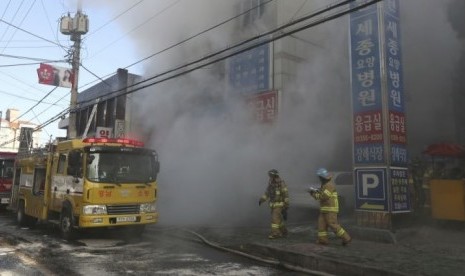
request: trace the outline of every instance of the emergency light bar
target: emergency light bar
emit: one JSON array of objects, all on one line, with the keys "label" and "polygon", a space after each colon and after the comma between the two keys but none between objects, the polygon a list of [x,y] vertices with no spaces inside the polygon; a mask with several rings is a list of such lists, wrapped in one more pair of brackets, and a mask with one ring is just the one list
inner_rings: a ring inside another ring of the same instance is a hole
[{"label": "emergency light bar", "polygon": [[129,145],[139,147],[143,147],[144,145],[144,143],[140,141],[130,139],[122,138],[85,138],[84,140],[83,138],[83,143],[116,143],[125,145]]}]

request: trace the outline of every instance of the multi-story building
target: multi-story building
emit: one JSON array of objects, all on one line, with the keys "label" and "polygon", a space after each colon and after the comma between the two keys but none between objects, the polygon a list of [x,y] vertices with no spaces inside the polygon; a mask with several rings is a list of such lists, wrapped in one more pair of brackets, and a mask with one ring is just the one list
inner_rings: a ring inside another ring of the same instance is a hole
[{"label": "multi-story building", "polygon": [[[217,96],[222,93],[246,98],[256,110],[257,118],[266,122],[277,120],[289,123],[284,127],[291,137],[300,136],[310,143],[295,141],[300,147],[296,155],[304,153],[309,156],[329,156],[334,159],[350,161],[352,153],[352,110],[350,68],[349,17],[343,16],[337,19],[313,26],[217,63],[204,70],[209,70],[208,82],[214,84],[209,86],[195,79],[199,74],[191,78],[192,85],[183,85],[190,80],[184,77],[176,78],[176,82],[158,85],[147,93],[139,93],[132,98],[138,103],[137,108],[127,102],[127,96],[110,99],[108,91],[127,92],[125,88],[136,81],[133,75],[123,76],[123,70],[115,76],[81,93],[78,98],[80,110],[77,119],[78,135],[82,135],[87,127],[88,118],[92,118],[87,134],[92,136],[111,131],[116,135],[116,125],[123,126],[126,131],[135,124],[142,123],[146,129],[156,122],[160,116],[155,116],[163,106],[158,106],[160,89],[167,98],[166,94],[183,93],[190,105],[182,104],[183,97],[176,98],[176,106],[164,114],[164,119],[169,119],[171,115],[184,114],[191,108],[204,113],[206,108],[193,106],[207,105],[214,108],[217,115],[227,105],[229,97]],[[438,43],[426,40],[434,35],[442,37],[436,41],[448,41],[452,32],[440,32],[428,33],[433,29],[447,29],[446,14],[441,14],[442,22],[432,24],[427,16],[421,17],[415,16],[415,1],[408,2],[398,1],[400,8],[400,29],[402,39],[406,120],[409,153],[412,157],[420,154],[429,144],[441,141],[464,143],[459,111],[453,107],[451,77],[455,74],[451,51],[438,50]],[[245,0],[238,5],[236,14],[250,9],[258,5],[263,5],[234,21],[235,27],[233,32],[205,43],[213,51],[215,42],[221,41],[220,48],[283,26],[327,6],[327,1],[321,0],[304,3],[300,1],[279,1]],[[203,53],[195,52],[205,48],[197,46],[179,50],[180,55],[173,55],[166,68],[170,68]],[[303,26],[323,18],[318,16],[296,26]],[[262,39],[287,33],[288,27]],[[102,97],[93,115],[94,99]],[[435,69],[428,65],[429,60],[435,60]],[[440,6],[439,2],[430,0],[431,5]],[[194,89],[204,91],[195,96]],[[331,152],[319,153],[314,152],[323,149]],[[138,121],[130,120],[136,117],[145,118]],[[325,139],[321,139],[321,134],[325,134]]]},{"label": "multi-story building", "polygon": [[[76,132],[78,137],[119,137],[128,136],[127,133],[132,131],[130,122],[131,114],[131,98],[126,96],[126,92],[130,89],[134,89],[134,83],[141,77],[133,74],[129,74],[127,70],[123,69],[118,69],[115,75],[85,90],[78,94],[78,110],[76,113]],[[59,123],[60,129],[66,129],[69,127],[67,118]]]},{"label": "multi-story building", "polygon": [[[22,128],[26,128],[35,129],[38,125],[31,122],[19,119],[18,120],[19,112],[17,109],[12,108],[7,110],[5,114],[5,118],[0,118],[0,151],[11,152],[17,152],[20,146],[20,141],[19,141],[21,130]],[[32,141],[29,142],[31,147],[35,148],[39,146],[40,142],[41,134],[41,130],[32,132]]]}]

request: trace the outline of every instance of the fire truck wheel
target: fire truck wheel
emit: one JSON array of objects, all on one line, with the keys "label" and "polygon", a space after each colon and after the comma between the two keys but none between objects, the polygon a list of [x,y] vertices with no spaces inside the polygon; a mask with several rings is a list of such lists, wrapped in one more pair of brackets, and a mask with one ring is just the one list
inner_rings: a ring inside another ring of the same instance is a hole
[{"label": "fire truck wheel", "polygon": [[75,239],[77,235],[76,231],[77,231],[74,227],[73,217],[72,216],[70,208],[66,208],[62,210],[60,220],[60,229],[62,236],[65,240],[71,240]]},{"label": "fire truck wheel", "polygon": [[25,204],[23,200],[22,199],[19,203],[17,214],[17,221],[19,226],[22,227],[30,227],[34,226],[37,220],[36,219],[25,214]]}]

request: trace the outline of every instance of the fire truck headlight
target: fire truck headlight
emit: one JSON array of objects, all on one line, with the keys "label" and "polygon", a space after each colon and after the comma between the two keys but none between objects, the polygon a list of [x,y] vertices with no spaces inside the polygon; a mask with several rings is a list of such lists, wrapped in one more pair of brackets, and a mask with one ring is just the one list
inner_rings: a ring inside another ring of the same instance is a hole
[{"label": "fire truck headlight", "polygon": [[140,205],[140,211],[141,213],[145,213],[156,212],[156,206],[155,202],[150,202],[152,203],[144,203]]},{"label": "fire truck headlight", "polygon": [[83,207],[83,213],[87,215],[96,215],[107,214],[106,206],[104,205],[87,205]]}]

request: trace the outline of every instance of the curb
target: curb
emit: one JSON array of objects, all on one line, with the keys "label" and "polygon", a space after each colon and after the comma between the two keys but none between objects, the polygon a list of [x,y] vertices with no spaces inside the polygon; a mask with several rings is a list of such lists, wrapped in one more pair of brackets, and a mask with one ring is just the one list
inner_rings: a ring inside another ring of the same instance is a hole
[{"label": "curb", "polygon": [[[311,253],[304,254],[265,245],[257,244],[246,244],[238,246],[223,246],[217,243],[209,241],[201,235],[193,231],[185,230],[185,231],[194,235],[206,244],[220,250],[226,251],[269,264],[281,266],[291,270],[316,275],[327,276],[331,275],[358,276],[407,276],[408,274],[397,271],[392,271],[376,267],[351,263],[330,258]],[[382,231],[379,236],[384,238],[387,234]]]},{"label": "curb", "polygon": [[290,263],[279,259],[267,257],[267,258],[263,257],[259,257],[250,252],[243,250],[245,246],[241,246],[241,250],[237,250],[229,247],[225,247],[213,242],[209,241],[205,238],[199,234],[193,231],[185,230],[187,232],[192,234],[196,236],[203,242],[208,245],[217,249],[225,251],[243,256],[257,261],[264,262],[268,264],[285,267],[285,268],[290,270],[295,271],[301,272],[313,275],[326,276],[335,276],[324,272],[306,268],[294,262]]},{"label": "curb", "polygon": [[350,235],[358,239],[358,240],[362,240],[374,242],[394,244],[397,244],[397,239],[396,234],[389,230],[384,229],[370,228],[355,226],[347,226],[346,228]]},{"label": "curb", "polygon": [[271,257],[278,260],[282,263],[286,263],[292,265],[300,267],[313,271],[320,271],[336,275],[353,276],[351,275],[374,276],[404,276],[411,275],[398,271],[387,270],[372,266],[355,264],[343,261],[339,261],[331,258],[320,256],[316,254],[310,253],[303,254],[258,244],[249,244],[242,247],[244,250],[252,254],[257,254]]}]

